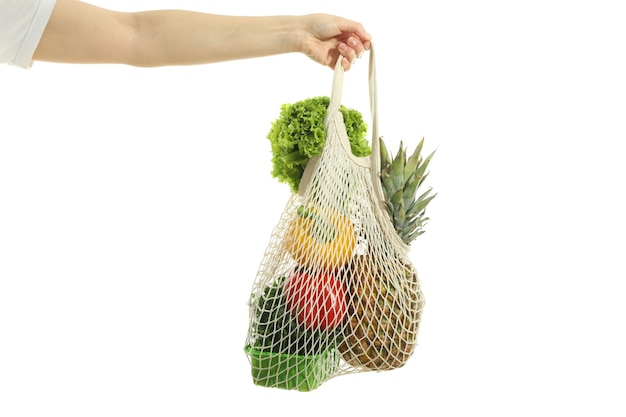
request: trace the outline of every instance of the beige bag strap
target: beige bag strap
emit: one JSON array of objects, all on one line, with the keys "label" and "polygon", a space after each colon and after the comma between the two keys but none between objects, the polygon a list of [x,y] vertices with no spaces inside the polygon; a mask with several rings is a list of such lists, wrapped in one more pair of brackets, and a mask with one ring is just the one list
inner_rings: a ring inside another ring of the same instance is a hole
[{"label": "beige bag strap", "polygon": [[[380,179],[380,145],[378,131],[378,118],[376,73],[375,56],[373,44],[372,43],[370,48],[369,71],[369,85],[370,107],[372,122],[372,134],[371,145],[372,153],[370,157],[356,157],[351,153],[349,144],[346,142],[344,146],[350,157],[353,161],[360,165],[370,169],[375,196],[382,206],[384,200],[384,196]],[[343,87],[344,71],[342,65],[342,59],[338,59],[334,71],[330,102],[328,107],[324,124],[328,127],[330,119],[342,117],[340,109]],[[299,196],[303,197],[310,182],[312,177],[316,171],[319,160],[319,155],[309,159],[301,178],[298,193]],[[332,139],[327,136],[327,140]]]},{"label": "beige bag strap", "polygon": [[[376,69],[375,60],[375,54],[373,45],[371,43],[369,65],[369,85],[370,107],[372,122],[372,154],[378,161],[378,167],[380,164],[380,158],[379,149],[377,95]],[[328,108],[328,114],[334,113],[339,111],[342,96],[344,72],[341,64],[343,59],[338,59],[336,64],[335,69],[329,107]]]},{"label": "beige bag strap", "polygon": [[[380,173],[381,169],[380,154],[380,139],[378,131],[378,114],[377,91],[376,68],[374,46],[371,42],[369,64],[369,87],[370,107],[372,122],[372,131],[371,144],[372,154],[370,158],[370,165],[372,176],[372,182],[378,201],[384,201],[382,186],[380,183]],[[343,88],[343,83],[344,71],[342,65],[342,59],[338,59],[335,67],[330,102],[326,115],[333,115],[338,112],[341,104],[341,99]]]}]

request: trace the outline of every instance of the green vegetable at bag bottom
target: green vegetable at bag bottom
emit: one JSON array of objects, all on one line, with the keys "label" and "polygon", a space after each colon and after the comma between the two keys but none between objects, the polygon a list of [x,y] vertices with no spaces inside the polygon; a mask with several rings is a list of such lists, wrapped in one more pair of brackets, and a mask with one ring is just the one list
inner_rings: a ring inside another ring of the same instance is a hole
[{"label": "green vegetable at bag bottom", "polygon": [[[281,182],[288,183],[293,193],[297,192],[302,175],[309,159],[320,154],[325,143],[326,135],[324,124],[324,120],[330,100],[326,95],[302,100],[291,104],[282,104],[280,115],[272,124],[271,129],[267,136],[271,143],[273,169],[271,174]],[[341,105],[340,110],[343,117],[352,152],[357,157],[367,156],[371,154],[371,149],[366,138],[367,127],[360,112]]]},{"label": "green vegetable at bag bottom", "polygon": [[[309,309],[308,318],[306,313],[298,319],[298,307],[303,306],[314,297],[312,290],[304,291],[304,274],[296,273],[287,288],[291,298],[291,305],[287,307],[287,297],[285,293],[287,278],[283,275],[270,285],[266,286],[258,301],[255,311],[256,321],[254,348],[264,352],[283,353],[297,355],[317,355],[332,346],[339,340],[340,333],[337,328],[346,313],[345,296],[345,291],[342,286],[332,285],[327,287],[326,293],[332,292],[336,296],[341,293],[345,301],[335,304],[335,310],[329,318],[322,315],[326,313],[322,305],[312,306],[305,306]],[[317,311],[314,317],[310,311]]]},{"label": "green vegetable at bag bottom", "polygon": [[[252,373],[255,384],[263,386],[308,391],[316,388],[331,376],[339,365],[339,355],[335,349],[342,337],[339,325],[345,315],[346,309],[345,303],[335,307],[335,312],[326,318],[321,315],[325,313],[323,306],[317,306],[317,316],[311,316],[313,309],[308,306],[309,312],[298,318],[298,307],[300,303],[309,300],[312,293],[298,290],[304,282],[305,275],[301,274],[287,286],[292,298],[290,307],[287,307],[285,291],[287,277],[281,276],[265,287],[256,304],[254,328],[252,335],[253,345],[247,349],[252,361]],[[333,285],[328,288],[340,288]]]}]

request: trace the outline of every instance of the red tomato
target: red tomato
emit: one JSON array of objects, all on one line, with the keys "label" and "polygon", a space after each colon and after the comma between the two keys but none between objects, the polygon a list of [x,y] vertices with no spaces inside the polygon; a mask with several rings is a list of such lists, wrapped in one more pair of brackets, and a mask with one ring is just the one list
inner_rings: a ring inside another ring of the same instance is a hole
[{"label": "red tomato", "polygon": [[322,273],[318,275],[311,275],[301,272],[295,272],[285,283],[285,292],[287,310],[296,317],[298,322],[310,330],[320,330],[331,329],[339,325],[346,315],[347,309],[346,292],[343,283],[329,273]]}]

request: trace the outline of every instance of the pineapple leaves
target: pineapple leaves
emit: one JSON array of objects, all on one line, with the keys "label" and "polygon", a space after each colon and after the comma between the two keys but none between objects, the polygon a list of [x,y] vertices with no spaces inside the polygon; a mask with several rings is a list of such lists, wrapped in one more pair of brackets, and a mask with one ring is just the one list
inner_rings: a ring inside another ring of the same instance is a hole
[{"label": "pineapple leaves", "polygon": [[400,237],[406,244],[410,244],[416,237],[424,233],[423,229],[429,218],[425,216],[426,207],[438,194],[432,194],[432,187],[417,197],[418,190],[428,176],[428,167],[434,155],[434,150],[426,158],[422,158],[424,139],[422,138],[411,154],[407,158],[407,152],[402,142],[395,156],[389,152],[381,136],[379,140],[381,167],[380,178],[384,193],[385,205],[395,229]]},{"label": "pineapple leaves", "polygon": [[390,193],[395,189],[394,184],[392,180],[391,174],[387,171],[386,170],[381,172],[381,181],[383,186],[384,196],[386,200],[387,201],[388,201],[390,197]]},{"label": "pineapple leaves", "polygon": [[413,175],[405,185],[404,190],[403,201],[405,206],[408,207],[412,204],[415,199],[415,195],[418,188],[423,178],[418,176]]},{"label": "pineapple leaves", "polygon": [[420,184],[421,186],[421,182],[425,179],[427,175],[426,171],[431,160],[434,155],[434,151],[425,158],[421,163],[414,173],[415,176],[417,176],[421,178]]},{"label": "pineapple leaves", "polygon": [[425,192],[415,201],[408,207],[407,212],[407,216],[411,217],[416,216],[423,215],[425,211],[426,207],[436,196],[436,194],[429,196],[432,191],[432,187]]},{"label": "pineapple leaves", "polygon": [[391,196],[390,202],[393,208],[393,212],[394,222],[397,224],[403,224],[406,218],[406,213],[404,209],[403,197],[402,190],[399,190]]},{"label": "pineapple leaves", "polygon": [[412,177],[419,163],[420,163],[422,146],[423,146],[424,138],[419,143],[415,149],[413,153],[407,160],[405,166],[404,178],[408,180],[408,179]]},{"label": "pineapple leaves", "polygon": [[386,167],[390,165],[390,158],[388,150],[384,142],[382,137],[379,138],[380,161],[381,167]]},{"label": "pineapple leaves", "polygon": [[405,160],[405,151],[401,142],[400,148],[394,159],[392,160],[391,165],[391,178],[395,189],[401,189],[405,182],[404,178]]}]

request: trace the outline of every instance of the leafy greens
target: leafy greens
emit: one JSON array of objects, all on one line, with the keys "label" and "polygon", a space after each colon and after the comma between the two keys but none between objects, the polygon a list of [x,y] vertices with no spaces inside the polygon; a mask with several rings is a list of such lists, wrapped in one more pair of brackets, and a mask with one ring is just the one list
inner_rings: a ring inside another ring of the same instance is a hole
[{"label": "leafy greens", "polygon": [[[321,153],[326,137],[325,127],[323,123],[330,100],[326,95],[302,100],[292,104],[282,104],[280,115],[272,124],[271,129],[267,136],[271,143],[273,169],[271,174],[281,182],[287,183],[293,192],[297,193],[300,180],[309,159]],[[356,110],[347,108],[341,104],[340,109],[343,117],[352,152],[357,157],[367,156],[371,154],[371,149],[365,137],[367,126],[363,120],[362,114]]]}]

